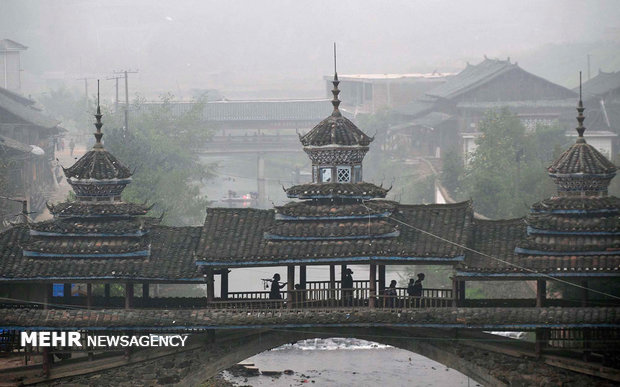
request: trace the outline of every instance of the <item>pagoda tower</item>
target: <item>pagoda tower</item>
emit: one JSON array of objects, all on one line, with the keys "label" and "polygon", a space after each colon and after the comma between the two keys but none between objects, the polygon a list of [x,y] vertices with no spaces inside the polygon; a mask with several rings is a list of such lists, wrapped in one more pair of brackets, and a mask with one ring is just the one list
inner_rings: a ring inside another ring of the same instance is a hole
[{"label": "pagoda tower", "polygon": [[30,239],[23,249],[23,255],[30,257],[59,258],[111,258],[148,257],[150,253],[150,242],[148,236],[148,226],[157,223],[159,219],[144,217],[150,208],[139,204],[123,202],[121,198],[122,191],[131,181],[132,172],[105,149],[102,142],[102,116],[98,98],[98,104],[95,116],[96,120],[95,144],[92,149],[83,156],[72,166],[63,171],[76,196],[76,201],[67,201],[54,205],[47,205],[55,219],[30,224]]},{"label": "pagoda tower", "polygon": [[367,135],[339,111],[339,79],[335,68],[333,84],[333,112],[307,133],[299,138],[312,164],[312,183],[296,185],[284,190],[289,198],[302,199],[276,208],[276,224],[265,233],[265,238],[271,240],[366,240],[397,237],[399,233],[397,226],[387,220],[397,207],[397,203],[390,201],[373,199],[384,198],[389,190],[363,181],[363,159],[373,139]]},{"label": "pagoda tower", "polygon": [[[520,256],[530,257],[534,260],[547,259],[558,263],[557,267],[567,267],[560,260],[570,260],[575,264],[571,267],[599,267],[602,271],[620,255],[620,198],[608,195],[608,187],[617,170],[616,166],[584,139],[585,128],[583,124],[585,117],[580,87],[580,97],[577,108],[578,136],[576,142],[548,167],[548,172],[557,187],[556,195],[533,205],[527,219],[527,239],[514,250]],[[576,263],[577,260],[587,261],[592,264]]]}]

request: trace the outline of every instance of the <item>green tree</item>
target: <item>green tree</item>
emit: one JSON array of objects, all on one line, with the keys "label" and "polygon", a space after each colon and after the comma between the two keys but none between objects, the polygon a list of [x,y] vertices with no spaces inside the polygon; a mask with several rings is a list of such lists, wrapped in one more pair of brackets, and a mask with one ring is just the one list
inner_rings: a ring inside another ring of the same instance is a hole
[{"label": "green tree", "polygon": [[154,204],[152,211],[154,215],[165,214],[164,223],[172,225],[189,225],[202,223],[208,202],[200,190],[200,183],[211,177],[211,167],[202,163],[195,151],[211,137],[211,133],[202,120],[204,104],[202,100],[188,106],[185,112],[174,112],[173,107],[174,100],[172,94],[162,96],[159,104],[147,104],[144,98],[139,98],[132,104],[129,132],[123,129],[123,114],[104,113],[104,144],[107,149],[126,165],[135,169],[132,182],[123,193],[124,200],[139,202],[147,201]]},{"label": "green tree", "polygon": [[508,218],[522,216],[526,214],[531,204],[551,195],[555,189],[545,171],[558,145],[564,142],[563,131],[557,126],[538,126],[534,132],[528,133],[516,115],[505,109],[488,111],[479,125],[480,135],[476,141],[477,148],[465,170],[462,187],[464,193],[473,199],[476,211],[491,218]]},{"label": "green tree", "polygon": [[440,180],[443,185],[453,197],[458,197],[460,184],[465,171],[463,161],[457,148],[453,148],[442,153],[442,167]]}]

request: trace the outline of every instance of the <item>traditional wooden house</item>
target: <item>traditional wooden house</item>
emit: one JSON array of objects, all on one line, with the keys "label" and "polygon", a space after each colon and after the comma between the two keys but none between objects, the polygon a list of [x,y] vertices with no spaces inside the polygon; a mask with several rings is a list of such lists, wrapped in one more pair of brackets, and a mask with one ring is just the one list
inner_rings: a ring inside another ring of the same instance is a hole
[{"label": "traditional wooden house", "polygon": [[45,200],[49,198],[56,185],[55,178],[52,168],[52,163],[55,158],[55,141],[64,130],[59,126],[60,122],[53,119],[42,112],[36,105],[35,101],[29,99],[9,90],[0,87],[0,149],[7,173],[5,184],[0,191],[5,195],[23,197],[27,199],[33,212],[38,212],[44,210]]},{"label": "traditional wooden house", "polygon": [[[448,78],[446,82],[426,92],[424,97],[410,103],[397,111],[403,122],[397,127],[398,131],[406,133],[415,138],[420,131],[431,131],[432,148],[426,156],[434,157],[441,154],[441,150],[461,146],[465,153],[474,151],[477,133],[477,125],[487,110],[507,107],[514,113],[518,115],[527,129],[534,130],[537,124],[550,124],[557,123],[568,128],[569,122],[565,118],[574,105],[575,92],[546,80],[522,69],[518,64],[507,60],[490,59],[485,57],[484,61],[476,65],[467,64],[465,69],[453,77]],[[447,116],[437,121],[431,117],[439,112]]]}]

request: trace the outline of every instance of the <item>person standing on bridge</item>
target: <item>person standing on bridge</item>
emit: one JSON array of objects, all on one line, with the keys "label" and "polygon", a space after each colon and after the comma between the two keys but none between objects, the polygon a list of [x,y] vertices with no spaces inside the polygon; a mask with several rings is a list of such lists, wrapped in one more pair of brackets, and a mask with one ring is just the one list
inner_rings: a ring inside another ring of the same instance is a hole
[{"label": "person standing on bridge", "polygon": [[397,294],[396,288],[397,282],[396,280],[392,280],[389,286],[385,291],[385,307],[391,308],[395,307],[395,303]]},{"label": "person standing on bridge", "polygon": [[280,289],[287,285],[285,284],[287,283],[280,284],[280,276],[277,272],[273,277],[271,285],[271,287],[269,295],[269,299],[282,299],[281,292],[280,294]]},{"label": "person standing on bridge", "polygon": [[346,268],[344,277],[343,277],[341,286],[342,288],[342,292],[343,302],[345,306],[351,306],[353,301],[353,280],[352,276],[353,272],[350,268]]}]

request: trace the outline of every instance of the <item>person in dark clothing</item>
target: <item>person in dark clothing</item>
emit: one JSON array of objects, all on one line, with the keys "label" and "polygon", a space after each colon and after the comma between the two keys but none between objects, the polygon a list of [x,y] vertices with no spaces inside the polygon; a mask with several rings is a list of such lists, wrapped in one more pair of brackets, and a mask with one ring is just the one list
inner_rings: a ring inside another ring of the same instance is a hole
[{"label": "person in dark clothing", "polygon": [[353,272],[351,269],[347,268],[341,284],[342,288],[342,295],[344,304],[348,306],[352,305],[353,297],[353,280],[352,276]]},{"label": "person in dark clothing", "polygon": [[423,288],[422,281],[424,280],[425,276],[422,272],[417,275],[418,279],[414,283],[411,296],[416,297],[420,297],[422,296]]},{"label": "person in dark clothing", "polygon": [[408,296],[414,296],[414,286],[415,282],[414,278],[410,278],[407,289],[407,292]]},{"label": "person in dark clothing", "polygon": [[396,287],[397,282],[396,280],[392,280],[389,286],[385,291],[385,306],[391,308],[395,307],[395,303],[397,294]]},{"label": "person in dark clothing", "polygon": [[269,294],[269,299],[282,299],[281,292],[280,294],[280,289],[287,285],[285,284],[287,283],[280,284],[280,276],[277,272],[273,277]]}]

